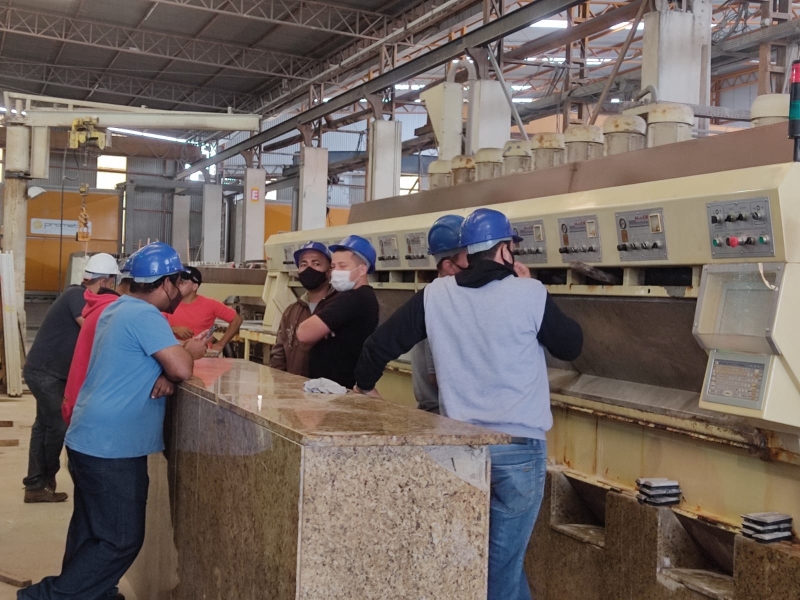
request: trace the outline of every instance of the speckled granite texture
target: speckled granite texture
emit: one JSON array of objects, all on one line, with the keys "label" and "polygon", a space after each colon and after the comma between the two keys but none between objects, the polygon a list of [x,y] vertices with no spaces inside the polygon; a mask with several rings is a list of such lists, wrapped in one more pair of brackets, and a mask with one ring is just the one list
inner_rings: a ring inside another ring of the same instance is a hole
[{"label": "speckled granite texture", "polygon": [[[602,521],[578,496],[562,470],[552,467],[548,472],[544,498],[525,563],[536,600],[709,600],[800,600],[800,545],[793,543],[759,544],[723,528],[712,526],[690,515],[670,509],[639,505],[631,492],[608,490],[605,494],[605,508]],[[599,528],[603,526],[602,546]]]},{"label": "speckled granite texture", "polygon": [[139,600],[233,600],[400,599],[485,600],[486,591],[489,496],[487,443],[503,443],[507,436],[419,411],[360,396],[310,396],[302,393],[302,379],[245,361],[205,360],[195,365],[198,378],[183,386],[170,403],[166,425],[167,456],[150,456],[151,487],[145,548],[127,576]]}]

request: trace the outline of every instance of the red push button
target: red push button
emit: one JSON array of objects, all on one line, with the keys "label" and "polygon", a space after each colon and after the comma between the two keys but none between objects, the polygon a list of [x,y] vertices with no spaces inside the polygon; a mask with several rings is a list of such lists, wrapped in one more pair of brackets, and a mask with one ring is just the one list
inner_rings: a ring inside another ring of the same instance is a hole
[{"label": "red push button", "polygon": [[733,236],[729,236],[726,241],[729,246],[734,248],[738,246],[740,242],[739,241],[738,237]]}]

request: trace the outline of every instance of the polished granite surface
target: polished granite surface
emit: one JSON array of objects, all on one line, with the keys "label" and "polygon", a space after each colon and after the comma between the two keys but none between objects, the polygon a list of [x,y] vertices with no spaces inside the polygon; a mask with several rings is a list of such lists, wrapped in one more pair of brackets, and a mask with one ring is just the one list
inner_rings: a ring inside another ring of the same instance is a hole
[{"label": "polished granite surface", "polygon": [[194,377],[181,385],[184,389],[203,397],[288,439],[306,446],[399,446],[484,445],[508,443],[509,437],[504,434],[359,394],[333,395],[309,394],[303,392],[304,378],[251,362],[234,359],[203,359],[195,363]]}]

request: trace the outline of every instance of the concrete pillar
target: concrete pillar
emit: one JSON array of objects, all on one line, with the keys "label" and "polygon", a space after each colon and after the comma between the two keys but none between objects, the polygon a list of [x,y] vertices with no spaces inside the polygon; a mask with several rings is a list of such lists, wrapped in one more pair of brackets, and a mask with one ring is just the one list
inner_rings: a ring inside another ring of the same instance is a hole
[{"label": "concrete pillar", "polygon": [[174,195],[173,200],[172,227],[171,245],[178,253],[183,263],[189,262],[192,258],[189,254],[190,214],[191,202],[191,197],[187,195]]},{"label": "concrete pillar", "polygon": [[[711,27],[712,21],[713,4],[711,0],[693,0],[691,4],[691,10],[694,17],[694,34],[700,47],[699,100],[699,104],[706,106],[711,105],[711,61],[710,57],[712,38],[712,31]],[[701,119],[700,128],[708,129],[708,119]]]},{"label": "concrete pillar", "polygon": [[222,227],[221,229],[223,204],[222,186],[214,184],[205,184],[203,190],[202,225],[202,243],[201,260],[205,262],[217,262],[221,261]]},{"label": "concrete pillar", "polygon": [[[31,129],[25,126],[16,124],[9,124],[6,129],[7,135],[5,161],[5,179],[3,205],[3,227],[2,250],[6,252],[13,252],[17,307],[20,324],[23,334],[26,330],[26,317],[24,306],[26,252],[26,241],[28,228],[27,209],[27,180],[23,177],[30,172],[30,157]],[[21,114],[21,104],[16,108]]]},{"label": "concrete pillar", "polygon": [[402,125],[401,121],[389,121],[381,119],[377,119],[370,124],[368,169],[369,173],[367,180],[369,187],[367,191],[367,201],[398,196],[400,192]]},{"label": "concrete pillar", "polygon": [[297,226],[298,230],[317,229],[326,227],[326,214],[328,194],[328,150],[324,148],[307,147],[303,146],[300,152],[300,169],[298,199],[298,213]]},{"label": "concrete pillar", "polygon": [[244,188],[244,196],[242,204],[242,262],[264,260],[265,224],[265,182],[266,178],[264,170],[259,168],[247,168],[245,173]]},{"label": "concrete pillar", "polygon": [[701,75],[702,67],[702,45],[695,28],[695,17],[692,13],[667,10],[651,12],[644,16],[644,38],[641,87],[654,86],[658,94],[658,100],[687,104],[700,104]]}]

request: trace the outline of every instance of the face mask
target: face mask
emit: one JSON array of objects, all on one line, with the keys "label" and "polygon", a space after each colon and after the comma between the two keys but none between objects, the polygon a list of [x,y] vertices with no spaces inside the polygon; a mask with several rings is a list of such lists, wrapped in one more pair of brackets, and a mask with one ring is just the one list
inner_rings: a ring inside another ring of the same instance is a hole
[{"label": "face mask", "polygon": [[303,287],[307,290],[311,291],[319,289],[327,280],[327,273],[319,271],[311,267],[307,267],[302,271],[298,273],[298,279]]},{"label": "face mask", "polygon": [[173,285],[176,291],[176,295],[174,298],[167,295],[170,301],[170,305],[168,309],[164,311],[168,314],[173,314],[174,312],[180,304],[183,296],[179,288],[174,284]]},{"label": "face mask", "polygon": [[512,249],[511,245],[510,243],[506,245],[506,247],[511,257],[511,262],[506,261],[506,260],[501,254],[501,257],[503,261],[503,263],[506,267],[513,268],[515,261],[514,255]]},{"label": "face mask", "polygon": [[352,271],[334,270],[331,275],[331,285],[336,291],[341,292],[352,290],[355,286],[355,282],[350,280],[350,278]]}]

